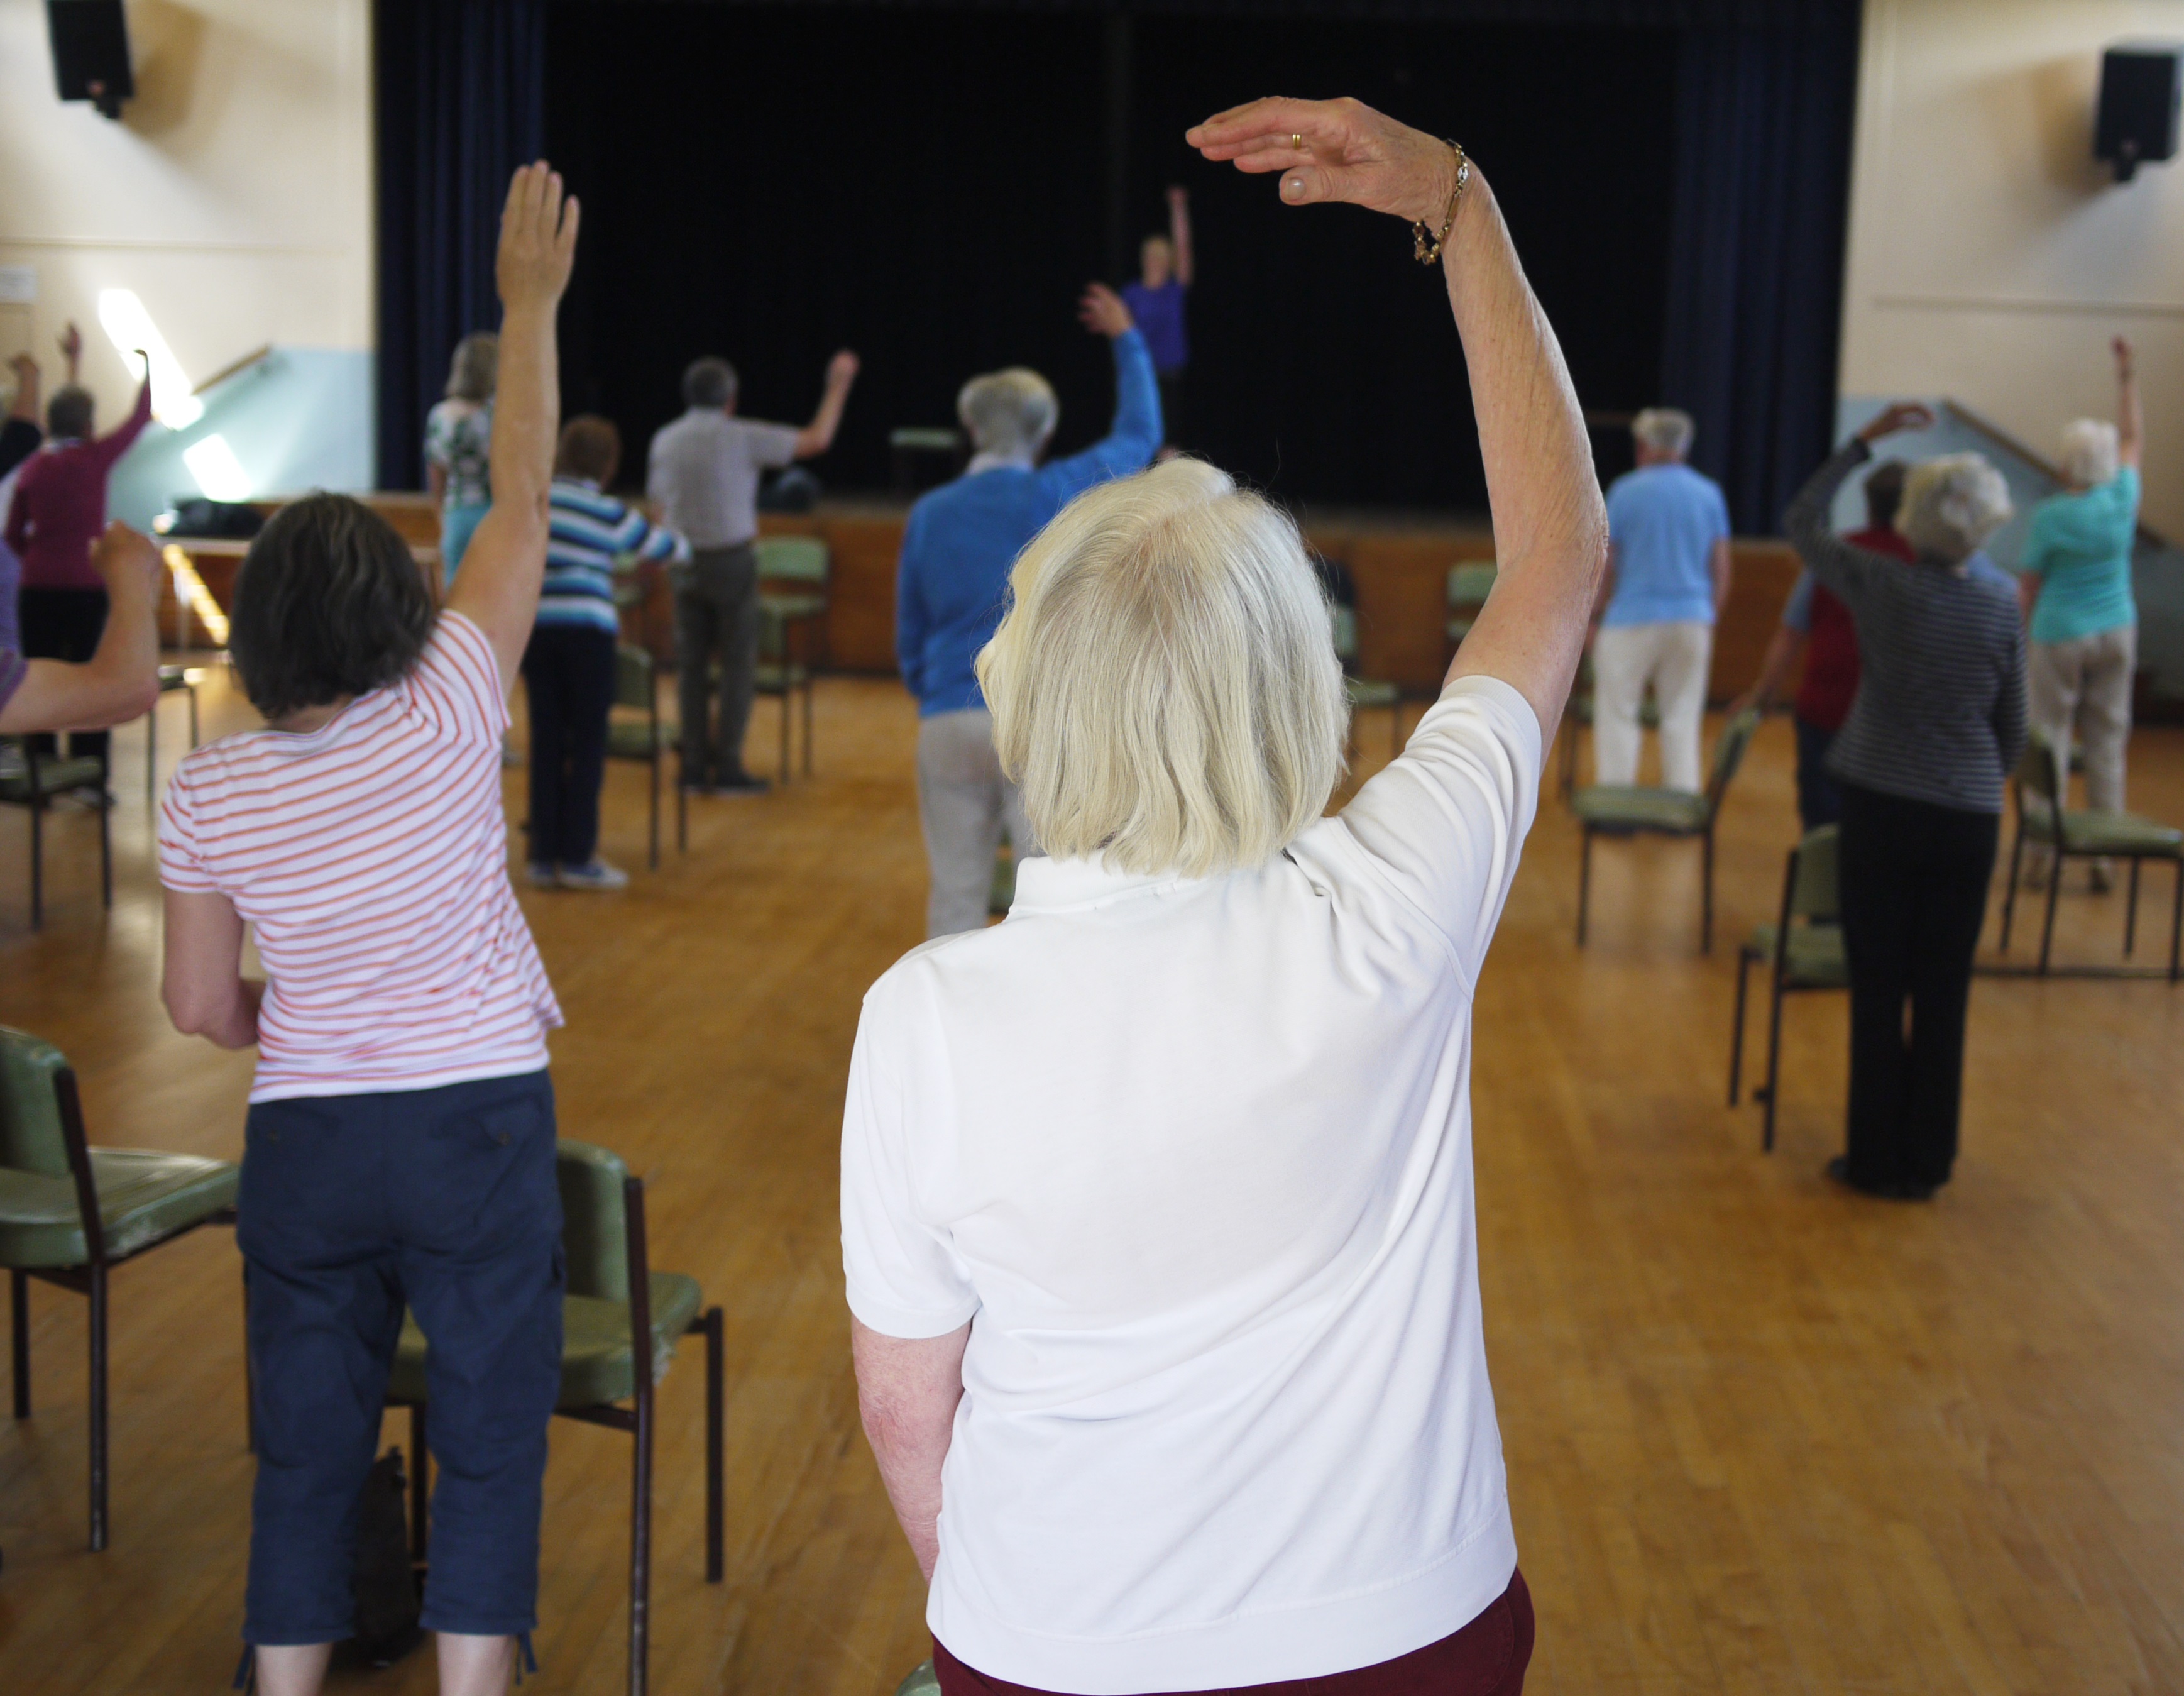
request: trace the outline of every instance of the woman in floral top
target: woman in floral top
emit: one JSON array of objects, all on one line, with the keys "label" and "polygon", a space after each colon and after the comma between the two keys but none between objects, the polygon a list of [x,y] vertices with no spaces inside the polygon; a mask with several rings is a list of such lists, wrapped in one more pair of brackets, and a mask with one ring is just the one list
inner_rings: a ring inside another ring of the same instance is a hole
[{"label": "woman in floral top", "polygon": [[445,397],[428,415],[426,438],[429,489],[442,509],[441,547],[443,583],[451,585],[471,534],[490,505],[491,494],[488,463],[492,428],[492,403],[497,380],[498,337],[491,332],[479,332],[463,338],[454,350]]}]

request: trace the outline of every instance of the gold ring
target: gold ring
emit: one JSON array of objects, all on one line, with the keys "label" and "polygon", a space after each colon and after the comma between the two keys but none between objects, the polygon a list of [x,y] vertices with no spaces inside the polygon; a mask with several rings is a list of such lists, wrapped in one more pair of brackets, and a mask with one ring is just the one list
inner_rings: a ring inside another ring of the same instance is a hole
[{"label": "gold ring", "polygon": [[1304,151],[1304,140],[1301,132],[1293,132],[1291,138],[1291,143],[1293,150]]}]

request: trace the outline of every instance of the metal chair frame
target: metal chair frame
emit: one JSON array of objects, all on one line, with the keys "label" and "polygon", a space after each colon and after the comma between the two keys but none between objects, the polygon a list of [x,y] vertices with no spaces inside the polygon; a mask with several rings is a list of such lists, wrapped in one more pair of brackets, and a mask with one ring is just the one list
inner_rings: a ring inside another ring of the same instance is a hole
[{"label": "metal chair frame", "polygon": [[200,724],[198,689],[201,674],[198,668],[163,665],[159,668],[159,694],[147,712],[146,795],[148,807],[155,802],[158,766],[157,745],[159,706],[167,695],[180,692],[187,695],[190,731],[189,748],[193,750],[199,745]]},{"label": "metal chair frame", "polygon": [[[662,745],[657,664],[649,650],[639,644],[623,642],[617,645],[617,706],[632,707],[640,704],[621,699],[619,669],[625,664],[641,661],[648,686],[646,703],[649,753],[643,758],[649,770],[649,870],[659,869],[660,838],[660,786],[665,749]],[[680,740],[677,743],[677,844],[678,851],[687,852],[687,791],[682,781]],[[609,757],[634,760],[639,756],[615,753],[610,734],[608,747]]]},{"label": "metal chair frame", "polygon": [[[1779,1085],[1782,1005],[1787,995],[1836,990],[1843,986],[1793,982],[1788,973],[1789,942],[1798,884],[1805,852],[1815,832],[1810,833],[1788,853],[1775,934],[1769,985],[1769,1041],[1765,1083],[1750,1091],[1753,1099],[1764,1104],[1761,1151],[1771,1152],[1774,1146]],[[1749,969],[1765,957],[1762,950],[1749,941],[1740,946],[1728,1091],[1729,1106],[1739,1105]],[[1822,922],[1807,914],[1808,923]]]},{"label": "metal chair frame", "polygon": [[112,807],[107,789],[111,773],[111,752],[100,759],[100,773],[95,779],[49,788],[41,780],[41,766],[49,759],[58,760],[69,756],[44,755],[31,749],[25,741],[22,745],[28,768],[28,793],[19,795],[0,795],[0,804],[25,807],[30,812],[31,825],[31,929],[42,929],[43,906],[42,853],[45,816],[54,797],[79,792],[95,795],[99,819],[102,902],[110,911],[113,902],[110,817]]}]

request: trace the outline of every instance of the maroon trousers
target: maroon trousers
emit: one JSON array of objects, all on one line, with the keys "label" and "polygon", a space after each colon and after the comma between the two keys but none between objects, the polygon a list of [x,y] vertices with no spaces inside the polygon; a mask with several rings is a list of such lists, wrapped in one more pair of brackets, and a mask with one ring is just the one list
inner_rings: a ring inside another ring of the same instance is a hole
[{"label": "maroon trousers", "polygon": [[[1529,1591],[1519,1570],[1502,1596],[1456,1633],[1395,1660],[1343,1672],[1211,1693],[1197,1693],[1197,1696],[1519,1696],[1534,1646],[1535,1621]],[[1056,1696],[986,1676],[961,1664],[935,1638],[933,1660],[943,1696]]]}]

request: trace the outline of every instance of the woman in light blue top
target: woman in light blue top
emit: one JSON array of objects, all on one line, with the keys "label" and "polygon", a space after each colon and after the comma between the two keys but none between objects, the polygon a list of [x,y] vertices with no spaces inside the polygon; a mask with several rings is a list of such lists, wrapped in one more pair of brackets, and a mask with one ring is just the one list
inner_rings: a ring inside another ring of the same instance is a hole
[{"label": "woman in light blue top", "polygon": [[[2125,804],[2125,757],[2130,728],[2137,630],[2131,563],[2139,505],[2142,421],[2131,345],[2120,337],[2113,343],[2118,382],[2117,422],[2080,418],[2064,427],[2061,449],[2066,490],[2045,500],[2036,510],[2021,560],[2020,597],[2030,618],[2030,719],[2034,734],[2048,740],[2068,759],[2074,728],[2083,745],[2086,805],[2097,810],[2121,812]],[[2043,856],[2032,856],[2024,869],[2030,887],[2046,888],[2049,875]],[[2109,868],[2097,862],[2092,873],[2096,890],[2109,887]]]},{"label": "woman in light blue top", "polygon": [[480,332],[464,337],[454,352],[445,396],[427,415],[426,445],[429,491],[442,510],[441,550],[443,587],[451,586],[471,536],[491,505],[488,460],[492,427],[492,403],[497,382],[498,338],[493,332]]}]

